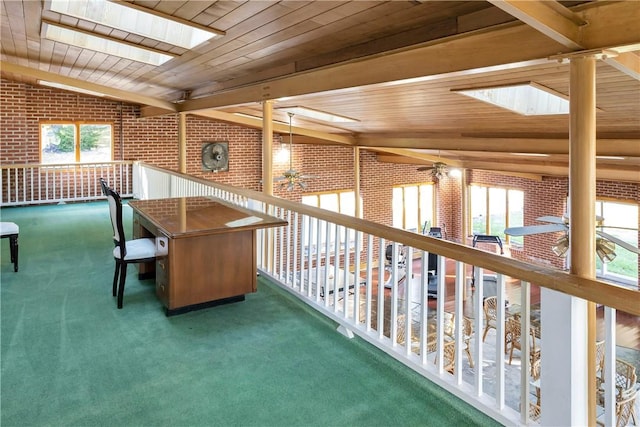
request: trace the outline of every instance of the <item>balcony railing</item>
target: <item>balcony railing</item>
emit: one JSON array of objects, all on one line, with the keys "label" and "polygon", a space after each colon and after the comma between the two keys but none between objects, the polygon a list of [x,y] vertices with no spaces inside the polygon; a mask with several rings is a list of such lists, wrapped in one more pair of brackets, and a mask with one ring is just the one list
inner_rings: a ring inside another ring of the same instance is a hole
[{"label": "balcony railing", "polygon": [[[194,196],[213,196],[287,220],[288,226],[258,231],[258,267],[260,272],[300,299],[337,323],[339,331],[348,336],[357,335],[502,423],[527,425],[536,422],[535,385],[531,364],[540,348],[536,348],[535,334],[519,334],[520,366],[511,365],[504,357],[515,321],[521,331],[535,331],[538,320],[531,304],[530,283],[604,305],[605,357],[603,375],[612,378],[615,374],[616,341],[615,337],[616,309],[640,316],[639,292],[547,268],[538,267],[450,242],[405,231],[273,197],[258,192],[236,188],[142,164],[135,163],[133,173],[133,196],[140,199]],[[455,281],[453,305],[445,304],[445,273],[429,280],[429,254],[437,254],[437,271],[444,272],[453,265]],[[615,387],[604,383],[604,418],[607,425],[615,424]],[[485,297],[496,297],[494,330],[484,339],[485,322],[484,303]],[[467,295],[469,272],[473,272],[475,288],[472,295]],[[438,295],[436,302],[428,303],[428,292]],[[545,359],[542,369],[557,362]],[[563,404],[546,400],[545,405]],[[587,378],[587,367],[581,366]],[[386,255],[390,245],[390,260]]]},{"label": "balcony railing", "polygon": [[103,197],[98,182],[98,178],[102,177],[108,180],[123,197],[130,197],[132,193],[132,161],[118,161],[116,162],[58,164],[20,164],[4,165],[0,167],[0,185],[1,193],[0,206],[44,204],[78,201],[96,200]]}]

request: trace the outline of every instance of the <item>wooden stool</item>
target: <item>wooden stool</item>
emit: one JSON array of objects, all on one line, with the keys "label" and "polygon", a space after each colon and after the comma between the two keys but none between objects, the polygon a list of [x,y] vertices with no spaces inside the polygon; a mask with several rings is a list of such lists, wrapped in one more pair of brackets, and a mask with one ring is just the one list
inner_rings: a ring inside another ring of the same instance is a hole
[{"label": "wooden stool", "polygon": [[18,270],[18,243],[19,229],[18,225],[12,222],[0,222],[0,238],[9,238],[10,244],[10,253],[11,261],[14,265],[14,271],[17,272]]}]

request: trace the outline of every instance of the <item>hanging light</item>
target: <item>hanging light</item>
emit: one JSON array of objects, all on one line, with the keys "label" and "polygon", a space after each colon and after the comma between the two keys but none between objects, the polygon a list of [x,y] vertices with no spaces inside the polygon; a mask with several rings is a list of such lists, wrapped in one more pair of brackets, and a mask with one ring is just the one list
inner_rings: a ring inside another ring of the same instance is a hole
[{"label": "hanging light", "polygon": [[555,255],[561,257],[567,256],[566,255],[569,248],[569,239],[568,234],[564,234],[561,238],[559,238],[551,248]]},{"label": "hanging light", "polygon": [[302,189],[306,189],[306,184],[303,180],[306,178],[314,178],[311,176],[303,175],[293,168],[293,147],[292,142],[293,138],[292,129],[292,118],[294,114],[288,111],[289,121],[289,169],[283,173],[283,175],[273,180],[281,182],[280,186],[287,189],[287,191],[292,191],[296,185],[300,186]]},{"label": "hanging light", "polygon": [[607,263],[612,261],[616,258],[615,247],[615,243],[612,242],[599,236],[596,239],[596,253],[600,259],[603,263]]}]

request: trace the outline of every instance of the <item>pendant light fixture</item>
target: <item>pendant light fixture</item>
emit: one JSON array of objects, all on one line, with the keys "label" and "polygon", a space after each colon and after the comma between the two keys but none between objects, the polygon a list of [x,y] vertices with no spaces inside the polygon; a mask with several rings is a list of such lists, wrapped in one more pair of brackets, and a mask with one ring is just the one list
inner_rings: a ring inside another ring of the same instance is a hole
[{"label": "pendant light fixture", "polygon": [[303,189],[306,189],[306,184],[303,179],[313,178],[313,176],[304,175],[297,171],[293,167],[293,148],[292,119],[294,114],[288,111],[289,121],[289,169],[283,173],[283,175],[274,179],[274,181],[280,182],[281,189],[286,187],[287,191],[292,191],[296,186],[296,185]]}]

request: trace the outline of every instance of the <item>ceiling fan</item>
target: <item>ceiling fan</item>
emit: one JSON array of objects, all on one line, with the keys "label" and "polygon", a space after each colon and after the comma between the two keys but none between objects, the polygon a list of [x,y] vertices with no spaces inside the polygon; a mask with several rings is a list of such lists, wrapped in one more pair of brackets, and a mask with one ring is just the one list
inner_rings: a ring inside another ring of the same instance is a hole
[{"label": "ceiling fan", "polygon": [[431,171],[432,178],[439,180],[443,178],[448,172],[448,167],[445,163],[441,162],[434,162],[431,167],[420,167],[416,170],[421,171]]},{"label": "ceiling fan", "polygon": [[293,167],[292,125],[292,118],[294,114],[288,111],[289,119],[289,169],[284,172],[282,176],[275,178],[274,181],[281,182],[280,186],[287,189],[287,191],[292,191],[295,187],[297,185],[303,189],[306,189],[307,185],[304,181],[306,179],[315,178],[315,176],[305,175],[300,172],[296,171]]},{"label": "ceiling fan", "polygon": [[[563,217],[547,216],[543,216],[535,219],[538,221],[545,222],[549,224],[506,228],[503,232],[507,235],[518,236],[522,236],[554,232],[564,232],[564,235],[557,240],[552,247],[552,251],[558,256],[566,256],[569,246],[569,240],[568,236],[569,228],[569,216],[565,214]],[[612,261],[616,256],[615,249],[617,245],[636,254],[640,254],[640,250],[636,247],[617,237],[603,231],[602,228],[619,228],[621,227],[607,226],[603,225],[604,219],[597,215],[596,220],[597,235],[596,240],[596,252],[601,261],[605,263]]]}]

